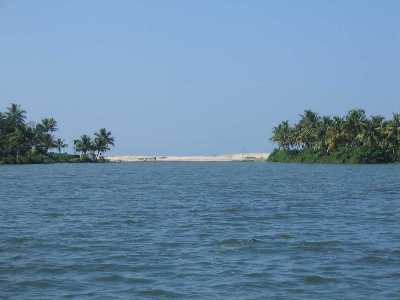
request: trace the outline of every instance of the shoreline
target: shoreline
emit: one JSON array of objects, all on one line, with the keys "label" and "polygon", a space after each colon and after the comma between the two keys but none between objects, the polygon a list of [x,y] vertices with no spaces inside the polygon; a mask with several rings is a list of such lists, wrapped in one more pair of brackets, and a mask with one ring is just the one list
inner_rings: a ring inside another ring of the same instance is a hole
[{"label": "shoreline", "polygon": [[131,155],[109,156],[105,158],[107,160],[111,162],[171,162],[220,162],[243,161],[265,161],[269,158],[269,153],[257,152],[259,153],[241,153],[233,154],[211,155],[180,156],[158,155]]}]

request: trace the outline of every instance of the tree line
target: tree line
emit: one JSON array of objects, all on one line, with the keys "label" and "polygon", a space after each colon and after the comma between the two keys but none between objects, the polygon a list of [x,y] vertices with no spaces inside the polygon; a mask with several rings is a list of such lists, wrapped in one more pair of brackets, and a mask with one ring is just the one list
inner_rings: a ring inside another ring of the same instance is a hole
[{"label": "tree line", "polygon": [[363,109],[355,109],[350,111],[344,116],[321,116],[315,112],[308,110],[300,115],[300,119],[296,124],[292,125],[287,121],[282,122],[273,128],[271,140],[279,146],[270,156],[270,161],[325,162],[375,163],[383,163],[400,161],[400,113],[395,113],[391,118],[387,119],[380,115],[376,115],[368,117]]},{"label": "tree line", "polygon": [[42,119],[40,122],[27,122],[26,111],[22,109],[20,105],[12,103],[4,112],[0,112],[0,163],[35,163],[65,161],[95,161],[103,159],[103,154],[114,146],[114,139],[109,131],[103,128],[96,132],[93,139],[87,135],[83,135],[78,139],[74,140],[74,148],[77,155],[68,154],[62,151],[68,146],[62,138],[56,136],[58,125],[57,121],[51,117]]}]

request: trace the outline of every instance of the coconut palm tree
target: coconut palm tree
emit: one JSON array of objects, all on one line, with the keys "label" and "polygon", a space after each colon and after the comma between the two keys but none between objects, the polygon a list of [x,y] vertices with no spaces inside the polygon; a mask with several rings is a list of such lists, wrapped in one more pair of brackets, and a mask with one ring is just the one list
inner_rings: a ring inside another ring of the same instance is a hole
[{"label": "coconut palm tree", "polygon": [[41,120],[41,122],[37,124],[35,128],[36,130],[36,144],[37,144],[35,148],[41,153],[43,154],[47,154],[49,149],[56,148],[57,148],[56,139],[56,138],[53,133],[58,129],[57,125],[57,121],[53,118],[46,118]]},{"label": "coconut palm tree", "polygon": [[61,154],[62,150],[63,149],[69,146],[67,144],[66,145],[63,139],[59,138],[55,141],[55,145],[58,150],[59,154]]},{"label": "coconut palm tree", "polygon": [[41,127],[44,132],[53,132],[57,131],[58,127],[57,121],[53,118],[44,118],[39,125],[39,127]]},{"label": "coconut palm tree", "polygon": [[99,158],[102,154],[111,149],[111,146],[114,146],[114,136],[113,138],[111,132],[106,130],[105,128],[101,128],[98,132],[95,133],[94,144],[94,148],[97,153],[96,152],[96,157]]},{"label": "coconut palm tree", "polygon": [[0,142],[5,146],[1,147],[0,152],[4,155],[8,155],[14,157],[18,163],[21,157],[19,156],[26,154],[30,150],[32,142],[31,129],[26,123],[26,113],[19,105],[12,103],[7,109],[5,113],[0,115]]},{"label": "coconut palm tree", "polygon": [[290,150],[294,143],[294,132],[292,128],[290,126],[288,121],[283,121],[276,127],[274,127],[272,136],[271,140],[276,143],[277,143],[280,148],[282,148],[287,151]]},{"label": "coconut palm tree", "polygon": [[394,113],[392,119],[388,121],[383,133],[385,141],[390,149],[390,150],[392,154],[395,158],[395,160],[399,160],[400,158],[400,113]]},{"label": "coconut palm tree", "polygon": [[326,153],[328,148],[327,138],[327,132],[331,126],[332,126],[333,122],[332,118],[328,116],[322,116],[324,117],[318,119],[317,123],[315,126],[315,133],[316,141],[314,146],[314,150],[316,151],[320,151],[322,153]]},{"label": "coconut palm tree", "polygon": [[345,118],[344,130],[344,134],[346,137],[348,143],[351,147],[355,147],[357,145],[362,145],[364,138],[365,129],[367,125],[367,118],[364,110],[360,109],[356,109],[349,111]]},{"label": "coconut palm tree", "polygon": [[5,112],[5,117],[9,124],[15,128],[16,127],[21,126],[25,124],[26,116],[26,111],[22,109],[20,105],[13,103],[7,108],[6,114]]},{"label": "coconut palm tree", "polygon": [[88,153],[93,150],[93,143],[91,137],[85,134],[81,136],[80,139],[74,141],[75,146],[76,150],[79,154],[80,151],[82,157],[88,157]]},{"label": "coconut palm tree", "polygon": [[317,138],[317,134],[316,129],[317,129],[320,118],[317,113],[310,110],[305,110],[303,114],[300,116],[300,120],[296,126],[296,130],[298,134],[299,143],[303,145],[307,149],[311,149],[315,147],[314,143],[316,142]]},{"label": "coconut palm tree", "polygon": [[373,148],[382,147],[384,142],[383,136],[385,124],[383,116],[375,115],[377,116],[372,116],[370,120],[366,120],[365,125],[363,129],[364,130],[363,135],[364,141],[363,139],[363,144],[368,147]]}]

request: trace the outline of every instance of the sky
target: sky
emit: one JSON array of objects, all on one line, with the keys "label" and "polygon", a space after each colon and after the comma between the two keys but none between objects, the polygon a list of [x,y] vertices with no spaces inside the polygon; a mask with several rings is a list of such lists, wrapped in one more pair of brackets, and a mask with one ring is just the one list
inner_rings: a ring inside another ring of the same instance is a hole
[{"label": "sky", "polygon": [[336,0],[273,1],[259,0],[204,0],[200,1],[128,0],[111,1],[91,0],[36,0],[0,0],[0,111],[13,102],[21,104],[28,113],[29,121],[52,116],[59,122],[59,133],[70,145],[73,138],[85,133],[92,133],[103,126],[111,130],[117,142],[112,154],[156,154],[183,155],[270,151],[274,148],[269,140],[272,127],[282,120],[296,121],[298,114],[309,108],[321,114],[342,114],[353,108],[364,108],[368,114],[380,114],[387,116],[400,110],[400,1]]}]

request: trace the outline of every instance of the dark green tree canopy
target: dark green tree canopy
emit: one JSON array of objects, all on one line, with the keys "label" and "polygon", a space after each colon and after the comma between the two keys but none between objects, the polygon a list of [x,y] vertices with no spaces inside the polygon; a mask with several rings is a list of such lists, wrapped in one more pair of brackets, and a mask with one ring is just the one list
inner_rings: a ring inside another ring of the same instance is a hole
[{"label": "dark green tree canopy", "polygon": [[[271,140],[278,145],[279,150],[286,152],[287,155],[280,153],[281,157],[288,157],[289,154],[294,160],[303,156],[304,160],[323,161],[333,161],[335,160],[344,162],[348,161],[372,163],[375,162],[391,162],[400,161],[400,114],[396,113],[392,118],[387,120],[383,116],[377,115],[368,117],[363,109],[355,109],[350,111],[344,117],[336,116],[319,116],[317,113],[307,110],[301,115],[298,123],[290,125],[288,121],[284,121],[273,128]],[[272,161],[278,157],[277,150],[270,157]]]},{"label": "dark green tree canopy", "polygon": [[[57,150],[59,156],[68,161],[69,157],[67,153],[62,157],[62,150],[68,146],[62,138],[56,136],[58,125],[57,121],[51,117],[42,119],[39,123],[26,122],[26,112],[17,104],[11,104],[4,113],[0,112],[0,163],[26,163],[48,161],[50,162],[56,158],[56,153],[51,152],[52,149]],[[91,161],[96,160],[100,157],[114,145],[114,139],[109,131],[103,128],[96,133],[94,139],[87,135],[82,135],[80,139],[74,141],[75,151],[81,153],[84,158]],[[69,156],[74,159],[73,155]]]}]

